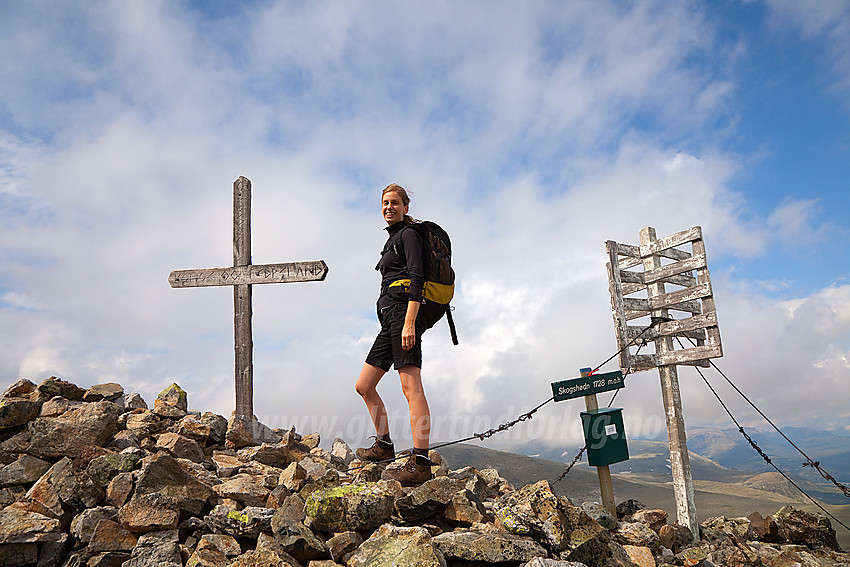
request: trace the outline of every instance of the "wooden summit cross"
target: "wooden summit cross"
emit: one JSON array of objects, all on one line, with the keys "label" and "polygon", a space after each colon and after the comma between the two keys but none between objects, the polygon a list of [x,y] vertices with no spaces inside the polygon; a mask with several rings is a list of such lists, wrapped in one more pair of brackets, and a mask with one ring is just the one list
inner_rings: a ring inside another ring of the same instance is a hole
[{"label": "wooden summit cross", "polygon": [[235,416],[253,419],[252,300],[252,284],[304,282],[325,280],[329,268],[323,260],[315,261],[257,265],[251,264],[251,181],[241,175],[233,184],[233,267],[183,270],[172,271],[168,278],[172,288],[216,286],[234,286],[235,392]]},{"label": "wooden summit cross", "polygon": [[[640,245],[636,246],[607,241],[609,288],[620,356],[619,366],[623,372],[659,369],[667,425],[673,482],[677,511],[677,523],[689,527],[695,538],[699,539],[699,532],[678,378],[677,365],[709,366],[708,359],[722,357],[722,347],[701,227],[696,227],[659,239],[654,228],[646,227],[640,231]],[[630,349],[654,343],[655,354],[631,354]],[[630,321],[643,319],[644,326],[628,325]],[[691,252],[678,247],[691,246]],[[670,317],[675,310],[677,317]]]}]

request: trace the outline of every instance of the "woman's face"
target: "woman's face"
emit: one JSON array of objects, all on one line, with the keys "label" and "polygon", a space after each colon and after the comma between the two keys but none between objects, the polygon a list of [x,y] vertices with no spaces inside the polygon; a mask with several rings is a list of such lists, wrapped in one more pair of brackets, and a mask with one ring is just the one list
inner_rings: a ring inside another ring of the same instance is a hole
[{"label": "woman's face", "polygon": [[405,214],[407,214],[409,207],[404,205],[401,198],[398,193],[390,191],[384,194],[382,198],[382,204],[381,208],[383,217],[389,226],[403,220]]}]

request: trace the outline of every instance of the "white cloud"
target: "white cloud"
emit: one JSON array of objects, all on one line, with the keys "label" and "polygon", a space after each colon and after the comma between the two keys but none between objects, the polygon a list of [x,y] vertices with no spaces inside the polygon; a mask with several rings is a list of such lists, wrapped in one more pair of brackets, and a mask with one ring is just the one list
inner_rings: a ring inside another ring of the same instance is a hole
[{"label": "white cloud", "polygon": [[[716,40],[699,10],[682,4],[534,4],[518,9],[514,3],[372,5],[271,3],[216,22],[171,2],[53,6],[47,15],[15,5],[0,29],[4,47],[20,41],[19,59],[1,61],[0,197],[17,205],[2,212],[0,284],[0,374],[11,380],[61,374],[84,386],[114,380],[150,399],[173,380],[189,391],[191,407],[228,414],[233,404],[232,292],[225,288],[171,290],[165,278],[174,269],[226,266],[231,263],[231,183],[240,174],[253,180],[253,258],[256,263],[324,259],[331,268],[326,282],[254,287],[255,408],[270,421],[324,422],[324,435],[363,436],[365,411],[352,386],[377,328],[373,311],[378,279],[372,269],[384,238],[377,207],[380,188],[393,180],[414,190],[413,215],[440,221],[452,234],[459,281],[455,315],[462,345],[452,347],[443,321],[426,336],[426,392],[444,428],[434,441],[497,425],[549,397],[549,382],[574,376],[580,367],[597,364],[615,351],[607,289],[603,241],[636,243],[639,229],[649,224],[665,235],[698,224],[704,228],[712,268],[732,258],[759,258],[790,226],[798,236],[817,234],[817,215],[807,201],[786,201],[773,213],[748,212],[746,196],[729,190],[740,159],[704,142],[693,147],[670,140],[696,137],[727,108],[736,88],[726,78],[685,62],[711,51]],[[837,315],[820,348],[791,348],[815,322],[794,311],[793,334],[775,333],[788,323],[789,310],[730,278],[719,286],[718,310],[729,361],[739,371],[774,352],[754,337],[769,335],[803,371],[838,375],[846,318]],[[618,400],[648,424],[661,410],[659,393],[636,376]],[[563,431],[575,408],[561,404],[534,418],[541,433]],[[395,377],[389,375],[381,391],[401,425],[406,407]],[[799,301],[845,313],[841,286]],[[695,421],[711,421],[717,414],[686,398],[686,408]],[[779,397],[766,374],[751,385]],[[759,356],[741,358],[741,344]],[[639,127],[631,120],[637,115],[650,117]]]}]

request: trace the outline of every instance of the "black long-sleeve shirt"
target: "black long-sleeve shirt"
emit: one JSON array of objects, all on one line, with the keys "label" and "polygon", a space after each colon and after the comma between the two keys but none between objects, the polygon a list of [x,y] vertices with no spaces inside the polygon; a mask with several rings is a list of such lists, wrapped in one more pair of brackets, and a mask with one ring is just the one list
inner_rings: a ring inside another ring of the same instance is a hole
[{"label": "black long-sleeve shirt", "polygon": [[[421,237],[416,229],[403,230],[407,225],[402,221],[386,227],[389,236],[382,252],[381,258],[376,268],[380,271],[382,276],[380,297],[378,301],[378,307],[383,308],[401,300],[422,301],[422,290],[424,283],[424,274]],[[402,279],[409,279],[410,283],[407,295],[394,293],[390,293],[389,287],[392,283]]]}]

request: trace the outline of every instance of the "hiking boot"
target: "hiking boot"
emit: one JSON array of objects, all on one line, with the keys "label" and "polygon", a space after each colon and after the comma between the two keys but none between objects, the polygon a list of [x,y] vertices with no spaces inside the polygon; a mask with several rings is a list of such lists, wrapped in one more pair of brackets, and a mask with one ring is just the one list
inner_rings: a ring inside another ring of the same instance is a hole
[{"label": "hiking boot", "polygon": [[367,448],[358,448],[356,451],[357,458],[363,461],[377,462],[380,461],[393,460],[395,457],[394,445],[391,443],[387,443],[376,438],[372,446]]},{"label": "hiking boot", "polygon": [[431,467],[431,461],[425,457],[418,457],[411,453],[406,463],[400,468],[387,468],[382,475],[382,479],[387,480],[395,480],[406,486],[421,484],[432,478]]}]

